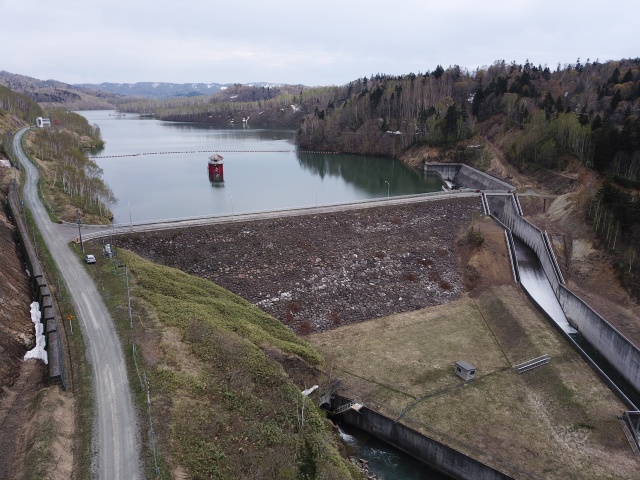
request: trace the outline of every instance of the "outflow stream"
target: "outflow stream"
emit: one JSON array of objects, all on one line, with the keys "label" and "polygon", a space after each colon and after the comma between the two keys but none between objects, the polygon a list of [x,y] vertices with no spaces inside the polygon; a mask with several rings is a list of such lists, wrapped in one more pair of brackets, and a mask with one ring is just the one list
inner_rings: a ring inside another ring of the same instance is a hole
[{"label": "outflow stream", "polygon": [[374,473],[379,480],[452,480],[450,477],[430,467],[426,464],[382,441],[352,426],[338,423],[337,426],[340,437],[345,446],[347,454],[361,461],[364,460],[370,472]]}]

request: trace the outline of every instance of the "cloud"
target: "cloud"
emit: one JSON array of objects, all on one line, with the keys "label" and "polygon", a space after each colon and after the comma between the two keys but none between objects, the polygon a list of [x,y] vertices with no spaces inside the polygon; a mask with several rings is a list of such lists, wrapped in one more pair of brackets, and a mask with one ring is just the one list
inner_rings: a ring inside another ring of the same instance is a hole
[{"label": "cloud", "polygon": [[640,9],[640,2],[620,0],[614,9],[606,9],[592,0],[586,0],[577,5],[566,0],[461,1],[453,2],[426,0],[370,1],[366,3],[326,0],[318,5],[287,0],[228,2],[197,2],[182,0],[87,2],[68,0],[64,2],[38,2],[34,0],[0,0],[0,17],[4,20],[0,36],[0,69],[44,79],[53,78],[70,83],[111,81],[236,82],[270,81],[312,85],[341,84],[362,76],[378,73],[396,74],[432,70],[439,64],[447,66],[456,64],[471,69],[500,60],[549,64],[576,62],[577,57],[605,60],[636,56],[633,34]]}]

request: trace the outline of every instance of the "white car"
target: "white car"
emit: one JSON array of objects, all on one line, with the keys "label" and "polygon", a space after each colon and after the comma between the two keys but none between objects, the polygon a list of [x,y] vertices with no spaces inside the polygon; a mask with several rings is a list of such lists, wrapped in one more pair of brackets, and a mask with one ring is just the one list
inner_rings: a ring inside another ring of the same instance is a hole
[{"label": "white car", "polygon": [[88,254],[86,255],[85,256],[85,261],[87,264],[91,264],[96,263],[96,259],[94,255]]}]

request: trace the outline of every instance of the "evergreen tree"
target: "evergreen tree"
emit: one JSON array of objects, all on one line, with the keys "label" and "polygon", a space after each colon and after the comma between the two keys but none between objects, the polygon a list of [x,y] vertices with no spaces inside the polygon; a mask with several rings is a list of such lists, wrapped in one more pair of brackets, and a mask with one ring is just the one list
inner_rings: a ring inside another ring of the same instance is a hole
[{"label": "evergreen tree", "polygon": [[616,89],[615,93],[610,103],[610,109],[615,110],[622,99],[621,94],[619,89]]},{"label": "evergreen tree", "polygon": [[556,104],[552,97],[551,92],[548,91],[542,103],[542,109],[544,110],[545,116],[548,120],[550,119],[553,112]]},{"label": "evergreen tree", "polygon": [[482,80],[480,80],[478,87],[474,95],[472,103],[472,116],[479,117],[481,108],[485,97],[485,93],[482,87]]},{"label": "evergreen tree", "polygon": [[586,111],[586,107],[584,106],[583,106],[579,115],[578,118],[579,121],[582,126],[587,125],[589,122],[589,117]]},{"label": "evergreen tree", "polygon": [[619,83],[620,72],[618,68],[616,67],[609,80],[609,83],[613,85],[615,85]]},{"label": "evergreen tree", "polygon": [[598,132],[594,132],[593,138],[594,142],[593,164],[595,169],[603,173],[608,170],[612,162],[616,152],[616,147],[618,144],[618,132],[608,119],[602,122],[602,127]]},{"label": "evergreen tree", "polygon": [[444,125],[445,135],[448,137],[457,133],[457,124],[459,116],[459,111],[454,101],[448,108],[445,117]]}]

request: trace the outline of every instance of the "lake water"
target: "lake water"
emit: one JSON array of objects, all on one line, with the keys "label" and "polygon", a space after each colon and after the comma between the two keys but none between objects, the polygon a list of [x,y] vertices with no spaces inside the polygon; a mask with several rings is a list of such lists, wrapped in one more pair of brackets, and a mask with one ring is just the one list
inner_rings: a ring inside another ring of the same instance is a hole
[{"label": "lake water", "polygon": [[[116,223],[164,219],[321,205],[400,195],[437,191],[441,189],[440,179],[424,175],[389,158],[340,154],[307,153],[299,151],[295,145],[295,131],[282,129],[230,127],[221,129],[199,124],[164,122],[131,114],[117,116],[111,111],[79,111],[92,124],[97,124],[106,143],[105,148],[95,155],[95,160],[103,170],[103,179],[111,188],[119,202],[111,208]],[[224,158],[224,183],[210,182],[207,170],[208,157],[218,151]]]}]

